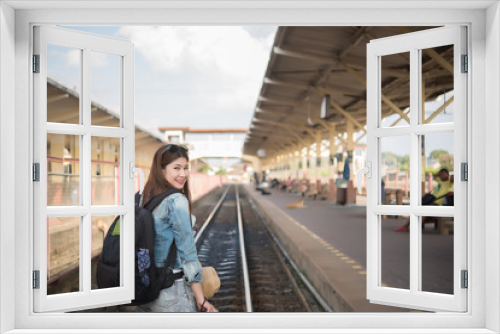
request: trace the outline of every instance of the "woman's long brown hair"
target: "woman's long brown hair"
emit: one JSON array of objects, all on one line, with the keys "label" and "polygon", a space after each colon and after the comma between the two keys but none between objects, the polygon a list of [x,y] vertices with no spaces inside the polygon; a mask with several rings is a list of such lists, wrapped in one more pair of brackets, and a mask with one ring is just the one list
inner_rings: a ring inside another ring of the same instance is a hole
[{"label": "woman's long brown hair", "polygon": [[[163,173],[164,168],[178,158],[183,157],[189,162],[188,154],[186,149],[180,146],[173,144],[168,144],[160,147],[155,154],[152,163],[149,176],[143,191],[143,207],[147,205],[154,197],[167,191],[173,187],[166,179]],[[189,178],[187,178],[183,188],[182,192],[188,200],[190,213],[192,208],[191,197],[189,186]]]}]

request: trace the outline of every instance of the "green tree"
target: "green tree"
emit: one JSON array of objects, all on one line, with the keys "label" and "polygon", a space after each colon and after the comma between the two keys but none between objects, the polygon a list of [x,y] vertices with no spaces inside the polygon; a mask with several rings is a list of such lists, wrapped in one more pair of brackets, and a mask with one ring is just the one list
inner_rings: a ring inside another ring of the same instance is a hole
[{"label": "green tree", "polygon": [[211,170],[213,170],[209,167],[211,166],[205,165],[201,166],[199,169],[198,167],[198,172],[202,173],[206,173]]},{"label": "green tree", "polygon": [[219,175],[226,175],[227,173],[226,169],[221,169],[219,170],[214,174]]},{"label": "green tree", "polygon": [[452,154],[451,155],[448,151],[441,149],[437,149],[439,150],[433,150],[429,155],[430,157],[439,163],[441,170],[441,168],[445,168],[449,170],[449,171],[453,171],[454,169],[454,158]]},{"label": "green tree", "polygon": [[400,158],[399,164],[401,172],[402,171],[409,171],[410,167],[410,156],[408,155],[406,155],[398,158]]},{"label": "green tree", "polygon": [[440,164],[441,168],[445,168],[449,170],[449,171],[453,171],[454,169],[454,156],[446,152],[441,154],[437,157],[437,160]]},{"label": "green tree", "polygon": [[448,151],[440,149],[436,150],[433,150],[430,154],[429,156],[433,159],[437,161],[438,161],[439,156],[443,154],[448,154]]}]

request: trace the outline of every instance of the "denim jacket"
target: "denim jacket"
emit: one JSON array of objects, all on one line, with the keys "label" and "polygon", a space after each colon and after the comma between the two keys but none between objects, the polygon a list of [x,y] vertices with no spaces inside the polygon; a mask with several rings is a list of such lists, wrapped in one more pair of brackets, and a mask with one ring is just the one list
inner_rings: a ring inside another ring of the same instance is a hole
[{"label": "denim jacket", "polygon": [[188,202],[186,197],[180,193],[175,193],[164,199],[152,212],[154,221],[155,233],[155,262],[157,267],[163,267],[168,255],[169,250],[174,239],[177,249],[177,255],[175,268],[183,268],[185,278],[188,283],[200,283],[202,280],[202,271],[198,261],[197,252],[192,229]]}]

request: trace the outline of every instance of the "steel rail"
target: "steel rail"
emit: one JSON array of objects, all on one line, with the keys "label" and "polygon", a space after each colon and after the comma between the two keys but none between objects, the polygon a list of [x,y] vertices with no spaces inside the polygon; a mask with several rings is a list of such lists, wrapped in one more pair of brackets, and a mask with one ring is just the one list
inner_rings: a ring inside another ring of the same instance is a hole
[{"label": "steel rail", "polygon": [[207,218],[202,226],[198,231],[196,234],[195,239],[195,244],[197,244],[202,234],[211,221],[214,216],[220,207],[222,203],[225,199],[227,194],[230,187],[227,187],[220,199],[210,214]]},{"label": "steel rail", "polygon": [[243,223],[242,220],[241,209],[239,195],[238,187],[236,184],[236,197],[237,213],[239,234],[240,248],[241,257],[242,263],[243,274],[245,294],[246,312],[253,312],[253,309],[250,288],[249,277],[245,246],[244,239]]}]

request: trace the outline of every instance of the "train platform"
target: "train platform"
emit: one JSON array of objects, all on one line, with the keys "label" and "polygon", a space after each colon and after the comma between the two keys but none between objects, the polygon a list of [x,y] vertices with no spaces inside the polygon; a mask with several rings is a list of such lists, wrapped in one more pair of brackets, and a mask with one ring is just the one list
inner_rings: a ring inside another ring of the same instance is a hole
[{"label": "train platform", "polygon": [[[304,198],[304,208],[294,209],[285,208],[287,204],[301,199],[300,195],[271,189],[271,195],[263,195],[252,185],[245,185],[246,192],[253,201],[262,216],[287,252],[332,309],[337,312],[408,312],[412,310],[369,303],[366,296],[366,207],[361,205],[349,207],[337,206],[331,202]],[[408,233],[400,234],[396,236],[408,239]],[[356,203],[363,203],[362,198]]]}]

